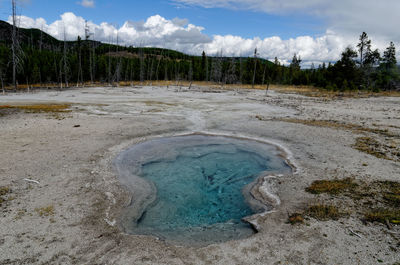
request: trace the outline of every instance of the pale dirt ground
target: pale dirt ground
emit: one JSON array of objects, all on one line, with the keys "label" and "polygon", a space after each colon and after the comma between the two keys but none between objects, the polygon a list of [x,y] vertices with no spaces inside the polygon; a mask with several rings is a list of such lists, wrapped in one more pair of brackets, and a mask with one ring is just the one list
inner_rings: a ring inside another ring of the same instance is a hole
[{"label": "pale dirt ground", "polygon": [[[400,98],[376,98],[329,100],[271,92],[267,98],[264,91],[223,91],[212,93],[206,89],[191,89],[145,87],[127,88],[74,89],[61,92],[39,92],[0,96],[0,104],[71,103],[72,113],[61,114],[64,119],[48,114],[18,112],[0,116],[0,186],[10,186],[12,199],[2,205],[0,216],[0,264],[378,264],[393,264],[400,261],[400,230],[398,225],[391,230],[380,224],[364,224],[357,218],[345,218],[335,221],[308,220],[306,225],[291,225],[287,223],[287,213],[297,211],[316,197],[303,191],[313,180],[353,176],[357,179],[370,180],[400,180],[400,163],[382,159],[354,150],[352,146],[359,134],[349,131],[269,120],[273,118],[285,118],[333,120],[357,124],[367,127],[386,128],[395,133],[400,133]],[[174,245],[149,237],[123,234],[118,228],[118,212],[129,203],[129,196],[119,184],[111,162],[120,151],[135,143],[156,137],[183,134],[192,132],[205,132],[249,137],[275,142],[284,148],[298,169],[292,176],[282,176],[277,184],[277,192],[282,202],[274,212],[257,219],[261,231],[250,238],[201,248]],[[54,215],[40,216],[35,209],[50,206],[54,208]],[[37,180],[39,184],[23,180],[27,179]],[[265,120],[256,119],[255,115],[261,115]],[[357,233],[360,237],[351,234],[350,229]],[[376,136],[385,141],[384,136]]]}]

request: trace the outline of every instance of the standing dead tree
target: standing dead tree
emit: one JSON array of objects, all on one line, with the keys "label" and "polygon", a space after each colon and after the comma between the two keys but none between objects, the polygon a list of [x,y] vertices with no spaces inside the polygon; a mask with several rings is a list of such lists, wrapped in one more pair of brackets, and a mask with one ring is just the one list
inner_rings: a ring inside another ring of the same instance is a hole
[{"label": "standing dead tree", "polygon": [[252,88],[254,89],[256,75],[257,65],[257,48],[255,48],[254,55],[254,70],[252,82]]},{"label": "standing dead tree", "polygon": [[110,86],[112,86],[111,71],[111,46],[113,43],[113,39],[112,41],[111,36],[109,42],[108,48],[109,46],[108,57],[108,79],[107,77],[109,85]]},{"label": "standing dead tree", "polygon": [[82,57],[81,40],[80,36],[78,36],[77,43],[77,48],[78,66],[77,84],[77,86],[78,88],[80,83],[83,84],[83,79],[82,62]]},{"label": "standing dead tree", "polygon": [[94,82],[95,55],[95,45],[94,41],[89,41],[91,36],[94,36],[94,33],[91,33],[86,19],[85,24],[85,36],[86,44],[89,45],[89,71],[91,82],[92,85]]},{"label": "standing dead tree", "polygon": [[4,81],[3,74],[3,68],[1,64],[1,61],[0,64],[0,79],[3,96],[5,93]]},{"label": "standing dead tree", "polygon": [[17,2],[16,0],[12,0],[12,53],[12,62],[13,82],[14,90],[17,90],[17,81],[16,76],[18,71],[22,69],[22,59],[24,56],[24,54],[22,50],[19,42],[19,38],[17,28],[17,13],[16,15]]},{"label": "standing dead tree", "polygon": [[[69,86],[68,79],[69,68],[67,56],[67,48],[68,50],[66,39],[66,35],[65,26],[64,24],[63,33],[63,51],[62,64],[62,68],[60,67],[61,86],[62,89],[62,77],[64,74],[65,87],[67,87]],[[61,70],[62,69],[64,70]]]},{"label": "standing dead tree", "polygon": [[140,66],[140,79],[141,85],[143,85],[145,72],[144,71],[144,54],[143,49],[141,44],[139,50]]},{"label": "standing dead tree", "polygon": [[[113,84],[115,81],[117,87],[118,86],[119,86],[121,74],[122,62],[122,56],[119,55],[119,32],[117,28],[117,41],[116,46],[117,62],[116,69],[113,78]],[[117,27],[118,29],[118,26]]]},{"label": "standing dead tree", "polygon": [[234,56],[231,60],[228,71],[227,76],[227,83],[231,84],[235,84],[237,82],[236,69],[236,62]]},{"label": "standing dead tree", "polygon": [[213,81],[219,84],[221,84],[222,80],[222,49],[220,52],[216,54],[212,61],[212,77]]}]

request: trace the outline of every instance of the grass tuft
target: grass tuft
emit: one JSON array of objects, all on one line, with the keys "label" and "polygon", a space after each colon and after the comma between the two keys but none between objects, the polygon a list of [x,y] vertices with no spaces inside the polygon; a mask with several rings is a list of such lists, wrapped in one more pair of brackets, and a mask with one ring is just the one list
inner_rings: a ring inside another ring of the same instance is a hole
[{"label": "grass tuft", "polygon": [[310,193],[315,194],[327,193],[332,195],[341,193],[355,188],[358,185],[350,178],[339,180],[340,179],[331,180],[318,180],[313,182],[310,186],[306,188],[306,191]]},{"label": "grass tuft", "polygon": [[10,188],[6,187],[0,186],[0,205],[1,207],[2,203],[8,200],[5,196],[9,194],[10,192],[11,194],[11,192]]},{"label": "grass tuft", "polygon": [[46,216],[54,215],[54,206],[52,205],[49,206],[40,208],[36,208],[35,210],[41,217]]},{"label": "grass tuft", "polygon": [[333,205],[316,204],[314,205],[309,206],[306,212],[308,216],[315,218],[315,219],[324,221],[329,220],[336,220],[343,216],[344,214],[345,213],[341,213],[337,207]]},{"label": "grass tuft", "polygon": [[370,222],[374,222],[374,221],[382,223],[386,223],[386,221],[387,221],[394,224],[400,224],[400,211],[399,209],[395,209],[379,208],[380,209],[375,209],[365,213],[365,220]]},{"label": "grass tuft", "polygon": [[304,223],[304,216],[303,218],[302,214],[298,213],[294,213],[290,215],[288,219],[288,222],[293,225],[296,224],[300,224]]},{"label": "grass tuft", "polygon": [[9,192],[10,194],[10,189],[7,187],[0,187],[0,196],[3,196],[8,194]]}]

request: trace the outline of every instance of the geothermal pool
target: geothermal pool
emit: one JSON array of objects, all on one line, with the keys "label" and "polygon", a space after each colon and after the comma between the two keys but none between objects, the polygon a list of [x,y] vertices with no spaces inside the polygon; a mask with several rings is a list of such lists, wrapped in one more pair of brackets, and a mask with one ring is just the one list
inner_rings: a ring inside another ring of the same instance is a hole
[{"label": "geothermal pool", "polygon": [[271,173],[287,174],[292,170],[281,156],[281,151],[274,146],[255,141],[228,137],[204,135],[189,135],[156,139],[135,145],[118,156],[115,161],[120,181],[132,192],[132,204],[126,208],[121,223],[126,232],[134,234],[155,236],[165,240],[196,245],[203,245],[248,237],[254,233],[252,227],[241,219],[245,217],[261,211],[265,211],[268,207],[258,207],[251,203],[253,199],[249,193],[249,188],[258,177]]}]

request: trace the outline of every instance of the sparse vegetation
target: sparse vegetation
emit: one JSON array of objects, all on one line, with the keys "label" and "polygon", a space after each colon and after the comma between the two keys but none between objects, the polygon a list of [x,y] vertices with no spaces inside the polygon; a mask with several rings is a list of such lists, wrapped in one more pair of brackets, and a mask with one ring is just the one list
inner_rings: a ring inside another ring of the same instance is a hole
[{"label": "sparse vegetation", "polygon": [[[345,130],[351,131],[355,133],[372,133],[381,135],[389,137],[395,137],[400,136],[393,133],[386,129],[367,128],[360,125],[348,123],[344,123],[331,120],[307,120],[303,119],[285,118],[279,118],[273,120],[300,124],[312,126],[329,128]],[[258,115],[255,117],[260,120],[266,120],[262,116]]]},{"label": "sparse vegetation", "polygon": [[313,182],[310,186],[306,188],[306,191],[313,194],[319,194],[323,193],[334,194],[338,194],[342,192],[354,189],[357,185],[351,178],[346,178],[341,180],[337,179],[331,180],[318,180]]},{"label": "sparse vegetation", "polygon": [[54,207],[53,205],[52,205],[49,206],[40,208],[36,208],[35,211],[40,215],[38,216],[45,217],[54,215],[55,212]]},{"label": "sparse vegetation", "polygon": [[[369,183],[361,181],[357,181],[351,178],[347,178],[340,180],[322,180],[314,181],[310,186],[305,189],[307,192],[321,196],[320,200],[328,201],[332,204],[326,205],[321,202],[310,206],[304,210],[304,214],[319,220],[336,220],[341,217],[348,215],[354,215],[367,222],[380,222],[386,224],[389,222],[393,224],[400,224],[400,212],[399,208],[400,202],[400,183],[392,181],[376,181]],[[336,205],[339,201],[345,211],[340,211]]]},{"label": "sparse vegetation", "polygon": [[332,205],[318,204],[314,204],[316,205],[310,205],[305,213],[309,216],[315,218],[315,219],[324,221],[329,220],[336,220],[345,215],[345,213],[340,212],[338,208],[336,206]]},{"label": "sparse vegetation", "polygon": [[289,214],[288,221],[289,223],[293,225],[295,224],[299,224],[300,222],[300,224],[304,223],[304,218],[302,214],[300,213],[294,213],[290,215]]},{"label": "sparse vegetation", "polygon": [[389,145],[382,143],[375,139],[370,137],[360,137],[356,139],[356,143],[352,147],[360,151],[374,156],[378,158],[389,160],[398,161],[400,161],[400,151],[396,145]]},{"label": "sparse vegetation", "polygon": [[3,203],[8,200],[6,197],[10,192],[11,194],[11,192],[10,188],[6,187],[0,186],[0,207],[2,204]]},{"label": "sparse vegetation", "polygon": [[400,224],[400,210],[398,209],[393,209],[382,208],[378,209],[374,209],[370,211],[368,211],[365,215],[365,220],[371,222],[378,221],[376,222],[384,223],[389,222],[395,224]]},{"label": "sparse vegetation", "polygon": [[5,109],[11,109],[22,110],[28,113],[57,113],[70,112],[69,107],[70,109],[70,104],[37,104],[33,105],[0,105],[0,110]]}]

